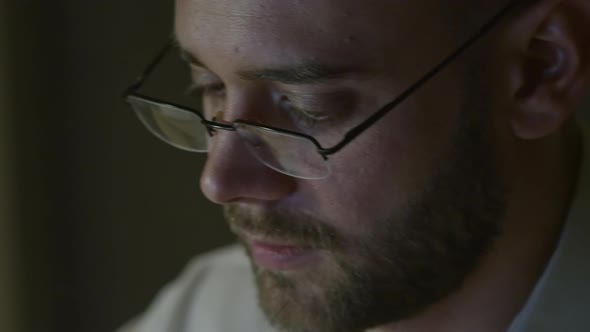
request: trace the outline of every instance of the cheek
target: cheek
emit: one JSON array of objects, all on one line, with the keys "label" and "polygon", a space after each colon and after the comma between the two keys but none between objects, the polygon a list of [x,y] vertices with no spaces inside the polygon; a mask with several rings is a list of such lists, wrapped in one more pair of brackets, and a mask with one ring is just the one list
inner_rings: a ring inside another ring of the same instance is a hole
[{"label": "cheek", "polygon": [[[441,86],[436,84],[431,88],[426,89],[416,98],[412,98],[395,112],[389,114],[330,159],[333,173],[327,180],[308,183],[309,196],[314,198],[312,205],[318,216],[343,232],[343,235],[357,236],[372,229],[371,224],[384,220],[396,221],[403,218],[403,212],[409,201],[418,201],[437,169],[449,160],[452,137],[456,130],[458,114],[461,109],[460,104],[459,93],[454,94],[448,89],[441,99]],[[441,84],[451,84],[447,81]]]},{"label": "cheek", "polygon": [[[400,212],[407,203],[424,187],[424,180],[429,178],[432,162],[426,159],[423,148],[401,142],[391,133],[370,135],[382,144],[362,151],[353,149],[332,160],[333,173],[329,180],[311,184],[308,188],[309,192],[306,196],[315,198],[312,205],[321,218],[342,232],[344,236],[359,236],[365,231],[371,231],[373,223],[386,219],[395,219],[400,217]],[[409,141],[411,137],[403,137]]]}]

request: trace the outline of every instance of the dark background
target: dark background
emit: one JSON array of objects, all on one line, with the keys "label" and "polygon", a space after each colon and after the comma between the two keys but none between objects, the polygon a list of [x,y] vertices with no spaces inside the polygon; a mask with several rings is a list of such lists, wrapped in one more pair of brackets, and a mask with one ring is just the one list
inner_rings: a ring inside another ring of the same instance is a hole
[{"label": "dark background", "polygon": [[1,308],[9,309],[13,313],[0,316],[0,331],[87,332],[110,331],[143,310],[158,290],[177,275],[188,259],[198,253],[232,241],[221,218],[219,209],[205,202],[198,188],[198,179],[203,157],[173,149],[151,136],[120,99],[120,95],[168,38],[172,30],[173,1],[54,0],[48,1],[16,0],[0,0],[0,15],[2,66],[0,88],[5,92],[0,104],[2,113],[3,173],[6,184],[0,194],[11,202],[3,208],[2,248],[10,246],[12,254],[0,268],[8,271],[10,286],[0,285]]},{"label": "dark background", "polygon": [[18,0],[0,0],[0,332],[97,332],[110,331],[144,309],[161,286],[175,277],[191,256],[232,241],[218,209],[205,201],[198,189],[198,179],[203,157],[173,149],[152,137],[119,98],[121,93],[168,38],[172,30],[173,1],[54,0],[48,1]]}]

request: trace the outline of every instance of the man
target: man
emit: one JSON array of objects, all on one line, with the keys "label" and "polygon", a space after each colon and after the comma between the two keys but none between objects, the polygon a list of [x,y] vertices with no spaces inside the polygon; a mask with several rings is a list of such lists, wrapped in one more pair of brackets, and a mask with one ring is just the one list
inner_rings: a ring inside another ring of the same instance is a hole
[{"label": "man", "polygon": [[243,244],[196,259],[181,277],[158,297],[150,310],[123,331],[267,332],[430,331],[589,331],[590,269],[586,258],[590,248],[590,180],[590,140],[574,114],[590,83],[590,2],[586,0],[487,1],[298,0],[177,0],[175,30],[178,43],[190,66],[194,88],[203,100],[195,112],[137,94],[144,77],[130,89],[127,99],[150,130],[169,143],[190,151],[208,152],[208,160],[201,178],[201,189],[208,199],[223,206],[229,225]]}]

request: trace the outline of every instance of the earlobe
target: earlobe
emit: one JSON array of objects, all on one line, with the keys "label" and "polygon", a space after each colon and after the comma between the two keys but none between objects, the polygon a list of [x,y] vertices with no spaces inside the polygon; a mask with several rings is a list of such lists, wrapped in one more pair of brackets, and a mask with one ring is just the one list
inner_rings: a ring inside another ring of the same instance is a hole
[{"label": "earlobe", "polygon": [[587,15],[579,15],[571,8],[577,1],[562,1],[547,9],[541,19],[540,10],[535,13],[539,16],[528,18],[537,26],[527,40],[518,68],[518,84],[515,88],[514,95],[516,106],[511,116],[511,125],[516,136],[525,139],[538,139],[557,132],[572,115],[577,101],[580,97],[580,86],[587,85],[589,75],[587,68],[588,57],[586,53],[587,43],[583,38],[590,38],[590,32],[582,32],[578,29],[590,23],[590,11],[586,12]]},{"label": "earlobe", "polygon": [[552,133],[557,131],[560,127],[568,118],[566,115],[567,111],[563,109],[559,110],[556,109],[557,105],[552,105],[544,103],[539,103],[535,109],[531,108],[517,112],[512,117],[512,128],[515,135],[520,138],[529,140],[542,138],[551,134]]}]

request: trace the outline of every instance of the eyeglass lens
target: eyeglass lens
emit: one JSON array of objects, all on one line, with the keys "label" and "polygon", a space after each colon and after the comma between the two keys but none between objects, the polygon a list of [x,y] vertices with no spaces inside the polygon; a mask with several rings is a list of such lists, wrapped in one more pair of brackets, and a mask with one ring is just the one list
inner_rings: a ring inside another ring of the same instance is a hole
[{"label": "eyeglass lens", "polygon": [[[321,179],[327,177],[330,173],[330,167],[327,161],[319,154],[315,145],[308,139],[294,135],[275,131],[253,125],[237,122],[235,125],[236,131],[252,155],[260,162],[277,171],[290,176],[306,179]],[[165,142],[177,148],[194,152],[207,152],[208,148],[209,135],[208,130],[202,122],[200,117],[194,113],[169,105],[154,102],[133,96],[129,96],[128,100],[138,117],[148,130]]]}]

